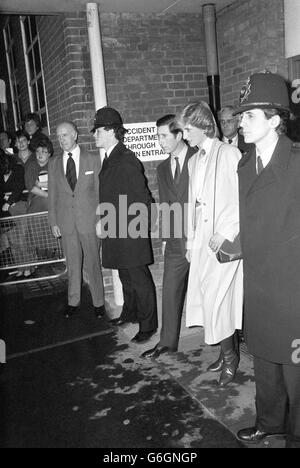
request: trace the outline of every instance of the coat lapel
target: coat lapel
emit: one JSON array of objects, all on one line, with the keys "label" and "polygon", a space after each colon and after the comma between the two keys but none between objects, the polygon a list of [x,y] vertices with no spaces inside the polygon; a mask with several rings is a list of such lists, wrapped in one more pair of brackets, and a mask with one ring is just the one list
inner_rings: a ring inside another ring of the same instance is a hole
[{"label": "coat lapel", "polygon": [[186,191],[186,190],[188,183],[189,178],[188,169],[188,162],[191,157],[195,152],[193,148],[188,148],[181,174],[178,190],[177,196],[179,200],[182,196],[183,196]]},{"label": "coat lapel", "polygon": [[278,141],[271,159],[269,163],[258,177],[256,173],[256,150],[254,149],[249,155],[248,162],[244,166],[240,168],[240,172],[243,176],[243,181],[248,181],[248,188],[244,187],[245,193],[250,194],[256,191],[264,188],[269,185],[277,182],[281,180],[283,173],[286,169],[288,164],[288,156],[290,153],[292,143],[285,135],[281,135]]},{"label": "coat lapel", "polygon": [[83,152],[80,148],[79,166],[79,172],[77,181],[76,186],[74,192],[78,191],[83,180],[83,176],[85,172],[86,166],[86,159],[84,156],[84,150]]},{"label": "coat lapel", "polygon": [[164,177],[168,186],[170,191],[172,191],[175,196],[176,194],[176,187],[174,183],[171,168],[171,157],[170,155],[163,166]]}]

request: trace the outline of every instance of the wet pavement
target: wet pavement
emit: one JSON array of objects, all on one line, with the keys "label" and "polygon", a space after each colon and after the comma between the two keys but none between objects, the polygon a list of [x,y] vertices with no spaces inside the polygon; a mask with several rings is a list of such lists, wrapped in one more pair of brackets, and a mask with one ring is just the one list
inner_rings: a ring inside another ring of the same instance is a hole
[{"label": "wet pavement", "polygon": [[[77,316],[67,320],[62,316],[66,294],[66,282],[62,281],[44,288],[39,285],[9,287],[1,290],[2,294],[1,338],[5,339],[7,347],[7,363],[0,366],[1,399],[4,424],[0,428],[0,447],[67,447],[128,448],[240,448],[244,447],[235,437],[236,431],[254,422],[255,415],[254,400],[254,385],[251,358],[242,347],[241,362],[236,381],[223,390],[217,387],[215,374],[206,372],[207,365],[213,361],[218,353],[217,347],[204,346],[200,328],[186,329],[183,322],[179,352],[162,356],[156,360],[140,358],[142,352],[158,342],[158,332],[147,344],[134,344],[129,341],[137,331],[137,324],[131,324],[118,329],[111,326],[108,319],[119,315],[121,307],[116,307],[112,298],[108,296],[106,306],[109,316],[101,320],[94,318],[88,288],[84,286],[81,308]],[[283,447],[282,439],[257,445],[263,447]]]}]

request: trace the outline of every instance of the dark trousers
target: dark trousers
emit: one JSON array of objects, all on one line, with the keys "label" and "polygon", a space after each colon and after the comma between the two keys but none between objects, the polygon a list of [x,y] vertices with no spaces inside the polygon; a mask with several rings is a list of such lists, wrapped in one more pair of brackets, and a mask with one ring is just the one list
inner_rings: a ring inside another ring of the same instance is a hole
[{"label": "dark trousers", "polygon": [[277,364],[254,357],[254,371],[256,386],[256,400],[257,422],[258,428],[267,432],[287,432],[287,447],[294,448],[300,448],[300,366]]},{"label": "dark trousers", "polygon": [[134,268],[124,269],[119,269],[118,271],[123,290],[124,302],[121,318],[128,321],[134,322],[138,322],[140,331],[145,332],[156,330],[158,325],[157,316],[157,308],[156,291],[152,276],[148,266],[139,266]]},{"label": "dark trousers", "polygon": [[189,268],[189,264],[183,255],[176,255],[172,256],[165,256],[164,263],[163,291],[162,294],[162,324],[159,346],[165,346],[175,351],[177,351],[180,332],[182,315],[187,285]]}]

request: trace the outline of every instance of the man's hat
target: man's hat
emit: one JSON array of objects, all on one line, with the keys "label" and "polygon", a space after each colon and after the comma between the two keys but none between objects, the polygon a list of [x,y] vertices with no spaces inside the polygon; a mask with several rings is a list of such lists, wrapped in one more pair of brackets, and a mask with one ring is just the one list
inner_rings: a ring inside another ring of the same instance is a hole
[{"label": "man's hat", "polygon": [[96,128],[116,125],[123,125],[123,122],[121,117],[118,111],[113,108],[105,106],[104,108],[98,109],[95,115],[94,122],[94,126],[91,132],[95,132]]},{"label": "man's hat", "polygon": [[255,108],[274,108],[289,111],[289,98],[287,86],[283,78],[276,74],[267,71],[265,72],[255,73],[250,76],[241,90],[240,97],[239,107],[235,110],[234,115]]}]

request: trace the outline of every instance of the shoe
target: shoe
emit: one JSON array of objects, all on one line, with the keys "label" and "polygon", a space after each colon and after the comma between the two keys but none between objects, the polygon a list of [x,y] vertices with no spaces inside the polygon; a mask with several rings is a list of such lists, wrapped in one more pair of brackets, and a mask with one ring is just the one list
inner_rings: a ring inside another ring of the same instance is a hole
[{"label": "shoe", "polygon": [[131,340],[132,342],[141,343],[146,341],[151,338],[151,336],[156,332],[156,328],[155,330],[147,332],[145,332],[139,331]]},{"label": "shoe", "polygon": [[219,356],[216,362],[212,363],[207,369],[207,372],[218,372],[222,371],[224,363],[224,359],[222,351],[221,351]]},{"label": "shoe", "polygon": [[101,318],[106,314],[105,305],[103,305],[98,307],[94,306],[94,311],[96,319],[97,318]]},{"label": "shoe", "polygon": [[239,358],[238,357],[234,352],[230,353],[225,352],[224,355],[224,362],[218,385],[223,388],[233,381],[235,377],[239,362]]},{"label": "shoe", "polygon": [[258,443],[267,437],[272,436],[285,436],[285,434],[283,433],[271,433],[259,430],[257,427],[251,427],[240,430],[237,434],[237,438],[242,441],[248,443],[254,443],[252,444]]},{"label": "shoe", "polygon": [[115,318],[111,320],[110,321],[111,324],[115,326],[121,326],[129,323],[129,321],[127,320],[122,319],[121,317],[116,317],[118,318]]},{"label": "shoe", "polygon": [[160,355],[165,354],[169,352],[175,352],[175,350],[173,350],[170,348],[166,346],[162,346],[156,345],[155,347],[148,350],[143,353],[142,353],[141,357],[146,358],[158,358]]},{"label": "shoe", "polygon": [[234,339],[234,335],[233,335],[221,341],[221,349],[223,356],[224,363],[223,363],[221,375],[218,383],[219,387],[225,387],[234,380],[239,363],[239,356],[236,350]]},{"label": "shoe", "polygon": [[77,311],[79,307],[77,306],[73,306],[67,305],[64,311],[64,316],[65,318],[69,318],[74,315]]}]

